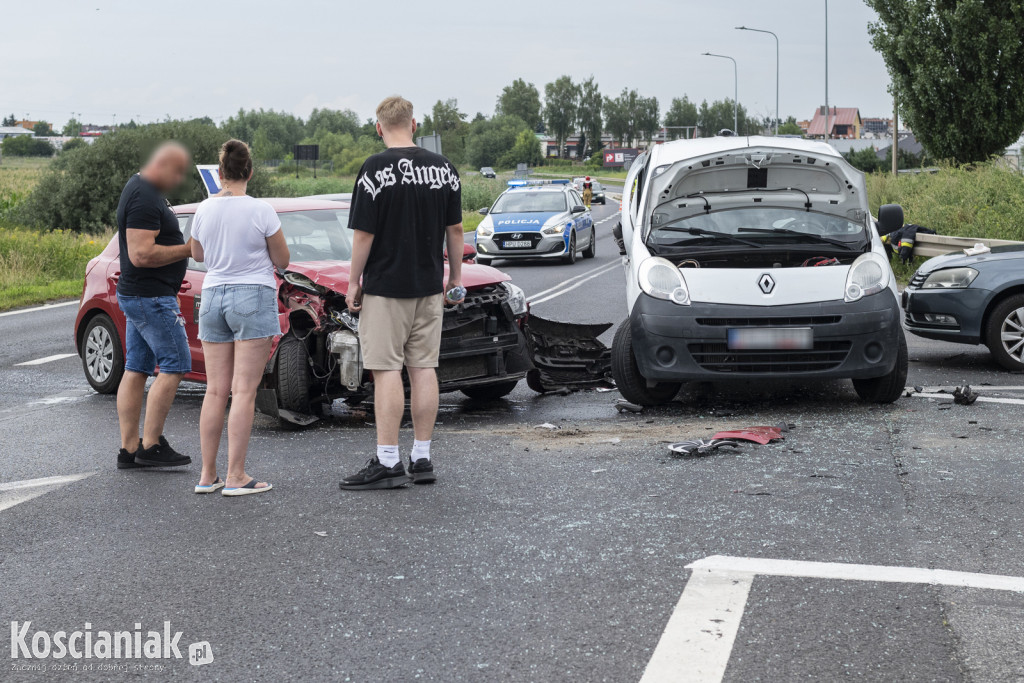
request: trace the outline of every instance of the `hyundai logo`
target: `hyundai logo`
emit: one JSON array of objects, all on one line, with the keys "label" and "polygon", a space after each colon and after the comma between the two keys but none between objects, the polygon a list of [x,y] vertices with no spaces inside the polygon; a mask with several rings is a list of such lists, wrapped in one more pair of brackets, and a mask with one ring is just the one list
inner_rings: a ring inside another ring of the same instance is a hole
[{"label": "hyundai logo", "polygon": [[522,239],[524,234],[520,233],[515,233],[511,235],[512,240],[513,239]]},{"label": "hyundai logo", "polygon": [[758,280],[758,286],[764,294],[771,294],[776,284],[772,277],[767,273],[763,273]]}]

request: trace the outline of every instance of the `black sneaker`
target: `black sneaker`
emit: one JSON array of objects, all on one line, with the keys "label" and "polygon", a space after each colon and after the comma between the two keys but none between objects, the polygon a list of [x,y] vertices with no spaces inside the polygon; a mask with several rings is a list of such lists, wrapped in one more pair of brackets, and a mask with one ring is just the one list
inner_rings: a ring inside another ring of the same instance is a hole
[{"label": "black sneaker", "polygon": [[409,474],[414,484],[429,484],[436,482],[436,477],[432,463],[429,458],[422,458],[410,463]]},{"label": "black sneaker", "polygon": [[386,467],[380,463],[377,457],[373,455],[359,472],[343,479],[340,483],[340,488],[344,490],[359,490],[382,489],[400,487],[410,482],[410,479],[401,460],[391,468]]},{"label": "black sneaker", "polygon": [[134,469],[148,466],[140,464],[135,462],[136,454],[142,451],[142,444],[141,439],[135,452],[129,452],[123,448],[120,449],[117,457],[117,469]]},{"label": "black sneaker", "polygon": [[161,467],[168,467],[188,465],[192,462],[190,457],[177,452],[171,447],[165,438],[161,435],[157,444],[147,449],[140,448],[135,457],[135,463],[142,466]]}]

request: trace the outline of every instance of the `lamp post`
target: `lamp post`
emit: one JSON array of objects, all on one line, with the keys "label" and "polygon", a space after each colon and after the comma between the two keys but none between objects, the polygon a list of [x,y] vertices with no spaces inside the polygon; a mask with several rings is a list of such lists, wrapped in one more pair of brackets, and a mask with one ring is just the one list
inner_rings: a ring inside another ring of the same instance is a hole
[{"label": "lamp post", "polygon": [[828,0],[824,0],[825,18],[825,32],[824,36],[825,52],[824,66],[825,68],[825,123],[826,127],[825,134],[825,140],[830,139],[831,135],[828,83]]},{"label": "lamp post", "polygon": [[736,59],[730,56],[706,52],[701,55],[727,59],[733,62],[734,70],[734,128],[733,133],[739,136],[738,125],[738,71]]},{"label": "lamp post", "polygon": [[775,135],[778,136],[779,120],[779,77],[780,73],[779,50],[779,40],[777,35],[771,31],[742,26],[736,27],[736,29],[741,30],[757,32],[769,34],[775,39],[776,45],[776,98]]}]

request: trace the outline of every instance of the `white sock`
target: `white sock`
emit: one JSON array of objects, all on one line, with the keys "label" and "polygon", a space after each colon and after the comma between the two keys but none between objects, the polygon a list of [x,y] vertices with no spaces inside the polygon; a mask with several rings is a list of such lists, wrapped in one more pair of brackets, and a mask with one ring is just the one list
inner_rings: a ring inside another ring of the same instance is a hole
[{"label": "white sock", "polygon": [[381,464],[389,468],[393,467],[398,463],[400,459],[398,447],[397,445],[377,445],[377,457]]},{"label": "white sock", "polygon": [[411,456],[411,461],[414,462],[417,460],[425,458],[430,461],[430,449],[431,441],[429,440],[424,441],[414,440]]}]

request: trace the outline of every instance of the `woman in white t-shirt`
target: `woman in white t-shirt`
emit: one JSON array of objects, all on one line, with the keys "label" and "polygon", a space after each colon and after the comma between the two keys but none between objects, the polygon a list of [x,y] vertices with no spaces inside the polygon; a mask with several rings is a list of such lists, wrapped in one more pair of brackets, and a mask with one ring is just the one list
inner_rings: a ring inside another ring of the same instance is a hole
[{"label": "woman in white t-shirt", "polygon": [[[192,225],[193,258],[208,265],[202,289],[198,333],[203,346],[207,380],[207,387],[200,418],[200,433],[203,467],[196,493],[212,493],[220,489],[225,497],[268,492],[272,487],[245,474],[245,460],[254,416],[255,398],[271,349],[274,337],[281,334],[274,268],[287,267],[290,256],[278,216],[270,204],[246,195],[247,184],[253,174],[253,163],[248,145],[238,140],[228,140],[220,151],[220,175],[223,191],[199,204]],[[232,398],[228,426],[228,470],[224,481],[217,476],[216,462],[228,398]]]}]

